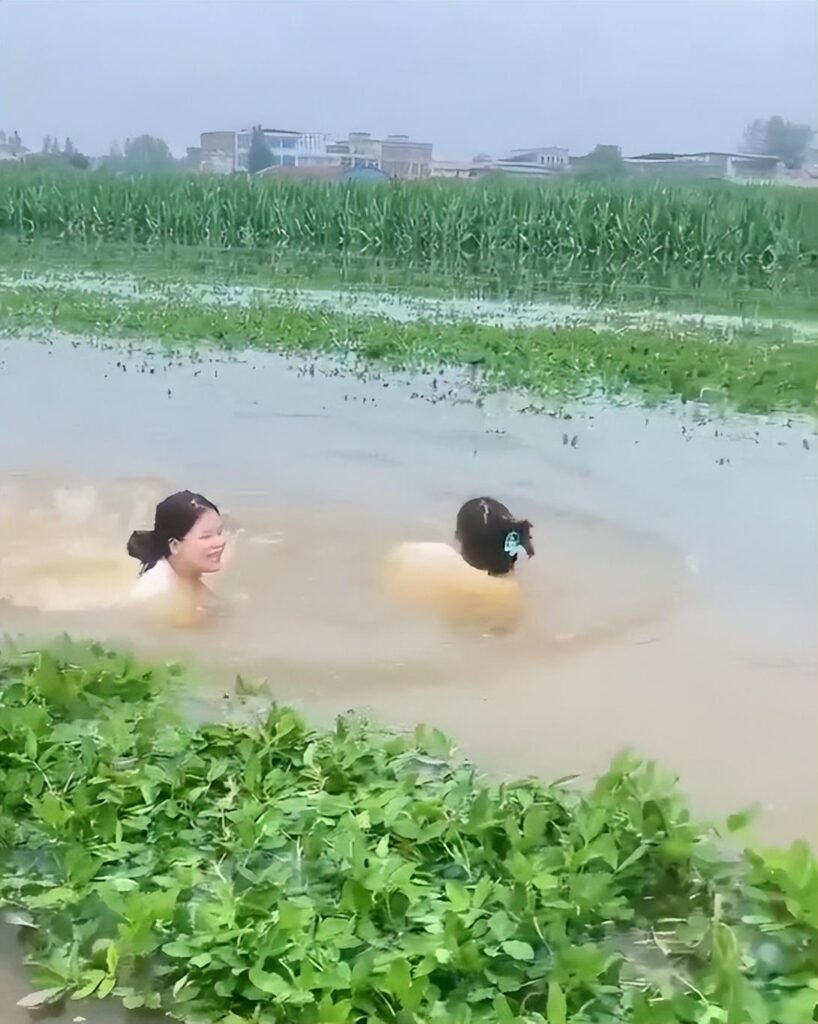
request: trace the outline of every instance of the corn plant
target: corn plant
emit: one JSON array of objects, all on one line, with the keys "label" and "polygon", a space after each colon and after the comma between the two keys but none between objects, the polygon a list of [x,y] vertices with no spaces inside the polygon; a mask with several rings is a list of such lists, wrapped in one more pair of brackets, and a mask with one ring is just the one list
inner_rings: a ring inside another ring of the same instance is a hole
[{"label": "corn plant", "polygon": [[307,251],[385,256],[418,265],[469,260],[488,268],[501,259],[522,263],[575,260],[598,270],[659,266],[763,268],[810,266],[818,262],[818,205],[806,191],[765,186],[740,188],[724,183],[685,185],[572,181],[553,183],[396,183],[361,186],[183,175],[124,177],[101,172],[56,175],[13,170],[0,174],[0,230],[24,238],[46,237],[85,242],[111,241],[153,245],[176,244],[230,248],[289,247]]}]

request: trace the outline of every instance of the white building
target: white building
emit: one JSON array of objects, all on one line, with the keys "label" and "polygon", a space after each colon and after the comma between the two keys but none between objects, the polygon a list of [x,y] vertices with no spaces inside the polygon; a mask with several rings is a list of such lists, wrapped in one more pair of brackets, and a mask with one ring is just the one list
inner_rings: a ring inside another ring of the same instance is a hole
[{"label": "white building", "polygon": [[555,172],[566,170],[569,165],[569,150],[565,148],[551,146],[549,147],[537,147],[512,150],[510,156],[503,162],[511,162],[542,167]]},{"label": "white building", "polygon": [[[273,159],[273,166],[312,166],[337,165],[337,159],[327,152],[328,137],[321,133],[262,128],[262,132]],[[238,130],[207,132],[201,134],[201,168],[218,173],[231,173],[237,171],[247,171],[249,154],[252,143],[253,128]]]}]

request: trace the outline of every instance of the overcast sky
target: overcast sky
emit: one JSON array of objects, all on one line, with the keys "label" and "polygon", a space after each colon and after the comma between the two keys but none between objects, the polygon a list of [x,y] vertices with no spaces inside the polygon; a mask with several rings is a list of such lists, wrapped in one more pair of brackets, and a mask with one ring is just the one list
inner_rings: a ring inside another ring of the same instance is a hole
[{"label": "overcast sky", "polygon": [[147,132],[163,137],[179,155],[205,130],[239,127],[262,121],[266,126],[344,134],[350,130],[407,134],[434,143],[436,157],[457,158],[533,145],[559,145],[581,154],[600,142],[621,144],[627,156],[647,150],[689,150],[736,147],[746,121],[775,114],[816,126],[816,75],[818,71],[818,4],[813,0],[0,0],[0,128],[19,131],[28,147],[39,148],[44,134],[70,135],[77,146],[91,155],[107,151],[110,141]]}]

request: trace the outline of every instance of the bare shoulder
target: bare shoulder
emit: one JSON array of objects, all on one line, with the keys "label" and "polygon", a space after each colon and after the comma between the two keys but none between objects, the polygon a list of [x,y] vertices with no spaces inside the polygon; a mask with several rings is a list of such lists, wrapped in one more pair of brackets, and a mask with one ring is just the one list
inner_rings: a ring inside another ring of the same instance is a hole
[{"label": "bare shoulder", "polygon": [[139,577],[134,584],[131,591],[132,600],[139,601],[149,600],[167,595],[174,590],[176,581],[175,574],[166,560],[162,560]]}]

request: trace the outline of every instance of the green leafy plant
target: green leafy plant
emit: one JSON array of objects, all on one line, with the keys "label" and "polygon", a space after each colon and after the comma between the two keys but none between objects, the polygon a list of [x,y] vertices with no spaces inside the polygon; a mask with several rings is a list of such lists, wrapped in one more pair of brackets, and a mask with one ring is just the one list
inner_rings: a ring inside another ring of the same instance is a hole
[{"label": "green leafy plant", "polygon": [[23,655],[8,648],[0,662],[0,898],[27,937],[34,990],[24,1003],[32,1007],[64,999],[117,997],[128,1007],[161,1008],[181,1020],[206,1024],[474,1024],[478,1022],[686,1024],[808,1024],[818,1003],[815,858],[804,844],[732,860],[720,853],[716,833],[692,821],[671,779],[649,763],[622,754],[589,792],[533,780],[492,783],[455,757],[445,736],[421,727],[412,738],[383,734],[355,717],[342,718],[333,731],[312,730],[293,710],[278,706],[248,724],[186,725],[173,709],[178,670],[147,668],[96,647],[69,645]]}]

